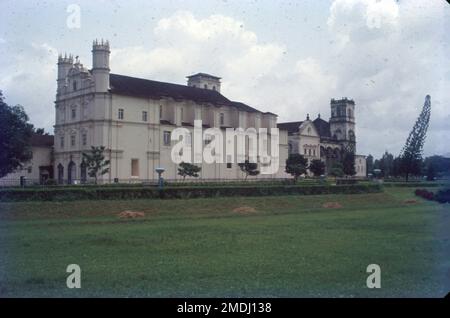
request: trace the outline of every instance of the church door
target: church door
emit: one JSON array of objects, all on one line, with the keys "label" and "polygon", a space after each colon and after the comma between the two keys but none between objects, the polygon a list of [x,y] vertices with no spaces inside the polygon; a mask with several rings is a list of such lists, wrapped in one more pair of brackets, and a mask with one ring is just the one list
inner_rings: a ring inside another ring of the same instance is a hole
[{"label": "church door", "polygon": [[74,181],[76,177],[76,166],[74,162],[72,161],[71,161],[68,166],[68,184],[73,184]]}]

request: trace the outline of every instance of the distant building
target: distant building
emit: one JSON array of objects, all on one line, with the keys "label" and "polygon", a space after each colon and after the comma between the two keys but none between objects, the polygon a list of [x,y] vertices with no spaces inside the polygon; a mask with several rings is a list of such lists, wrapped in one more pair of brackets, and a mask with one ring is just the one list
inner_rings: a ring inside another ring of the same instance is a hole
[{"label": "distant building", "polygon": [[[356,151],[355,118],[355,103],[352,99],[343,98],[339,100],[332,99],[330,104],[331,112],[331,116],[328,122],[322,119],[319,114],[317,118],[311,121],[308,114],[305,121],[300,121],[281,123],[277,125],[280,130],[287,130],[288,134],[289,153],[298,153],[307,158],[309,162],[315,159],[319,159],[325,162],[326,166],[326,171],[329,172],[333,164],[341,159],[342,152],[345,148],[350,151]],[[366,165],[365,156],[359,155],[355,155],[355,166],[356,176],[362,177],[366,177]]]},{"label": "distant building", "polygon": [[29,162],[23,163],[22,167],[0,179],[0,185],[7,185],[11,186],[20,185],[20,178],[25,177],[27,184],[41,184],[49,179],[53,179],[52,151],[53,147],[54,139],[53,135],[47,135],[33,134],[31,138],[32,158]]}]

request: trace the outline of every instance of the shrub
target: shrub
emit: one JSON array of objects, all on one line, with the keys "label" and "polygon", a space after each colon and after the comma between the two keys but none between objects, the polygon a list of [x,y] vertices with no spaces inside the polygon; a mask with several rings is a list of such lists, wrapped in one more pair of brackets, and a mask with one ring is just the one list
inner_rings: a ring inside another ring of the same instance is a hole
[{"label": "shrub", "polygon": [[450,203],[450,188],[446,188],[448,189],[443,189],[438,191],[435,196],[435,200],[440,203]]},{"label": "shrub", "polygon": [[355,184],[359,181],[356,179],[337,179],[336,182],[337,185],[344,185],[344,184],[348,185],[353,184]]},{"label": "shrub", "polygon": [[415,195],[418,196],[419,196],[427,200],[433,200],[434,198],[434,193],[425,189],[416,189],[415,191]]},{"label": "shrub", "polygon": [[324,185],[310,185],[306,186],[298,185],[248,186],[221,186],[167,187],[162,190],[154,187],[104,187],[50,188],[0,189],[0,201],[52,201],[75,200],[111,200],[118,199],[122,200],[162,198],[164,199],[183,198],[197,198],[239,196],[258,196],[281,195],[302,195],[325,194],[349,194],[379,192],[382,190],[381,185],[340,185],[336,186]]}]

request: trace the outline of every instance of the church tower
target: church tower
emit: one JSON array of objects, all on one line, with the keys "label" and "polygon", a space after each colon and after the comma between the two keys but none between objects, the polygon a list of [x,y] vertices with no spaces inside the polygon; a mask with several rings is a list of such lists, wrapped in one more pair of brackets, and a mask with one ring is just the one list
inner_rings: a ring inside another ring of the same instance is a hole
[{"label": "church tower", "polygon": [[339,100],[331,99],[330,108],[331,106],[331,117],[329,121],[330,125],[330,129],[332,138],[343,143],[341,144],[354,152],[356,148],[355,125],[355,103],[352,99],[343,98]]},{"label": "church tower", "polygon": [[106,92],[110,89],[109,77],[110,71],[109,64],[110,50],[108,41],[102,41],[95,40],[93,43],[92,55],[93,59],[92,68],[92,75],[94,79],[96,92]]},{"label": "church tower", "polygon": [[67,84],[67,76],[70,69],[72,68],[73,64],[73,58],[70,54],[69,57],[65,53],[64,57],[61,55],[58,56],[58,61],[57,65],[58,69],[57,80],[57,95],[63,94],[64,92],[64,88]]},{"label": "church tower", "polygon": [[187,76],[188,80],[188,86],[193,87],[212,90],[217,91],[220,93],[220,85],[221,87],[220,77],[218,77],[204,73],[199,73],[189,76]]}]

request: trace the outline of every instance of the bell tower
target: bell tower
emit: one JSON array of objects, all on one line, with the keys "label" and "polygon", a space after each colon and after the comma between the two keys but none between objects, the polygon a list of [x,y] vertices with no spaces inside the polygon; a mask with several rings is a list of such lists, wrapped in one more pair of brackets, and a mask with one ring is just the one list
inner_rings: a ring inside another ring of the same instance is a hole
[{"label": "bell tower", "polygon": [[58,57],[58,61],[57,66],[58,70],[57,79],[57,95],[59,95],[64,93],[64,88],[67,84],[67,76],[70,69],[72,68],[73,64],[73,59],[72,55],[67,56],[67,54],[64,55],[64,57],[60,54]]},{"label": "bell tower", "polygon": [[95,40],[93,43],[92,56],[93,60],[92,67],[92,74],[95,84],[95,92],[107,92],[110,87],[109,76],[110,72],[109,63],[110,51],[109,42],[107,41],[104,42],[103,39],[101,41]]},{"label": "bell tower", "polygon": [[355,102],[352,100],[345,97],[339,100],[331,99],[330,105],[331,109],[331,117],[329,121],[330,125],[330,129],[332,138],[338,141],[342,142],[343,146],[347,147],[351,150],[355,151],[356,147],[355,124]]}]

